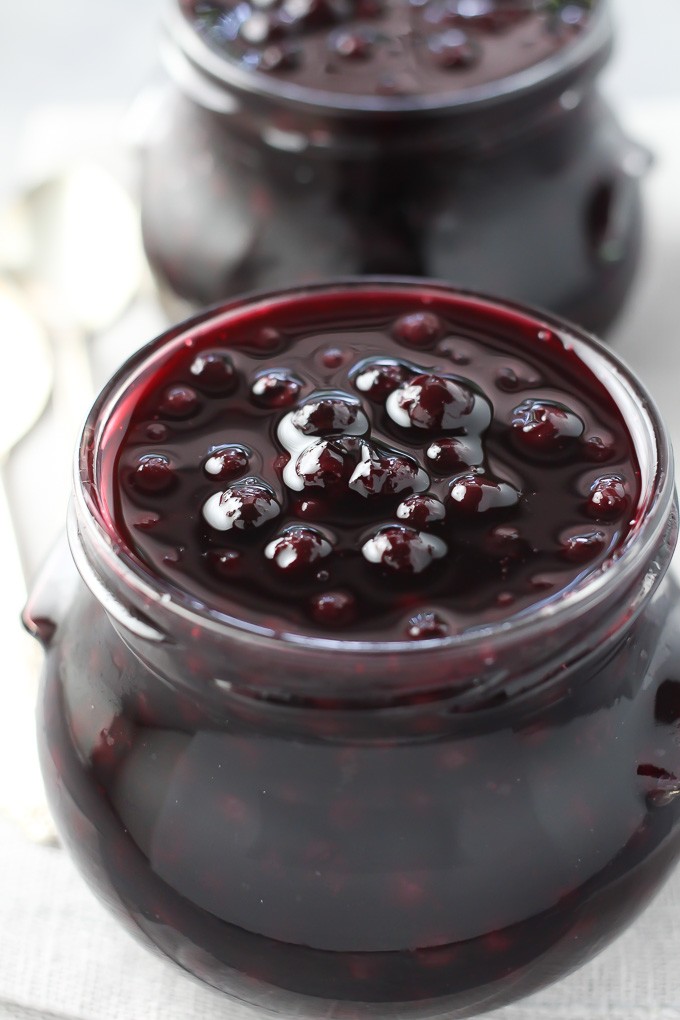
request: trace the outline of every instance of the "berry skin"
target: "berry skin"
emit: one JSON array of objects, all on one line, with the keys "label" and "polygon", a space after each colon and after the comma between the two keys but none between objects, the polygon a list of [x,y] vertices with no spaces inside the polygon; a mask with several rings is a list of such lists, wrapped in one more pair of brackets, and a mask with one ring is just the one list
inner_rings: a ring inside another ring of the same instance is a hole
[{"label": "berry skin", "polygon": [[242,556],[237,550],[227,549],[212,549],[207,554],[207,560],[212,572],[219,577],[229,580],[241,575],[243,568]]},{"label": "berry skin", "polygon": [[313,597],[310,601],[310,611],[313,619],[320,625],[333,628],[346,626],[352,623],[356,616],[357,609],[356,600],[352,594],[342,591],[331,591]]},{"label": "berry skin", "polygon": [[287,408],[293,405],[298,397],[302,387],[301,381],[284,369],[273,369],[257,376],[251,387],[251,398],[257,406],[266,409],[278,409]]},{"label": "berry skin", "polygon": [[292,423],[303,435],[318,436],[345,432],[355,424],[361,409],[358,403],[342,397],[329,396],[306,402],[293,414]]},{"label": "berry skin", "polygon": [[397,361],[388,359],[369,359],[361,364],[353,379],[354,387],[371,401],[383,404],[388,396],[410,378],[414,373],[406,366]]},{"label": "berry skin", "polygon": [[606,536],[603,531],[595,530],[585,531],[581,530],[577,531],[573,530],[562,535],[560,540],[561,554],[567,561],[578,564],[590,562],[603,552],[606,547]]},{"label": "berry skin", "polygon": [[518,529],[510,525],[499,525],[490,530],[485,540],[485,550],[503,565],[526,558],[531,552],[530,546],[522,537]]},{"label": "berry skin", "polygon": [[196,356],[190,367],[190,373],[194,381],[202,390],[211,395],[222,396],[231,393],[236,387],[238,381],[233,362],[228,353],[216,349],[204,351]]},{"label": "berry skin", "polygon": [[500,509],[505,509],[517,506],[520,500],[520,494],[511,484],[504,482],[497,482],[482,475],[472,473],[459,476],[453,480],[449,494],[450,505],[455,511],[467,514],[475,514]]},{"label": "berry skin", "polygon": [[257,479],[249,478],[224,491],[213,494],[204,504],[202,514],[208,525],[219,531],[238,530],[248,530],[260,527],[280,514],[281,509],[271,489]]},{"label": "berry skin", "polygon": [[585,455],[590,461],[597,462],[604,462],[613,458],[615,452],[615,445],[612,439],[597,435],[592,435],[583,440],[583,451]]},{"label": "berry skin", "polygon": [[397,507],[396,516],[401,520],[416,528],[421,529],[431,523],[445,520],[446,512],[444,506],[435,496],[421,495],[411,495]]},{"label": "berry skin", "polygon": [[160,413],[166,416],[179,419],[191,417],[199,408],[199,400],[196,391],[189,386],[179,384],[168,387],[164,392],[159,407]]},{"label": "berry skin", "polygon": [[324,367],[328,369],[337,369],[342,366],[345,357],[342,350],[338,348],[328,348],[322,355],[321,360]]},{"label": "berry skin", "polygon": [[465,424],[465,420],[473,411],[475,400],[474,393],[456,380],[441,376],[424,374],[416,376],[389,396],[386,405],[389,416],[397,425],[427,430],[460,428]]},{"label": "berry skin", "polygon": [[145,429],[146,438],[154,442],[163,442],[168,438],[169,430],[165,424],[160,422],[150,422]]},{"label": "berry skin", "polygon": [[430,640],[447,636],[449,632],[449,628],[446,622],[436,613],[432,611],[424,611],[415,615],[409,619],[406,629],[406,636],[412,640]]},{"label": "berry skin", "polygon": [[302,481],[305,487],[319,488],[323,490],[346,485],[352,472],[354,461],[343,443],[331,440],[319,439],[307,446],[298,457],[295,468],[296,473]]},{"label": "berry skin", "polygon": [[330,555],[332,551],[332,545],[322,534],[314,529],[304,526],[294,526],[289,528],[267,545],[264,551],[265,557],[272,562],[275,567],[286,573],[296,573],[310,568],[320,560]]},{"label": "berry skin", "polygon": [[375,32],[363,28],[350,30],[340,29],[330,35],[328,41],[328,47],[331,53],[348,60],[364,60],[371,55],[375,39]]},{"label": "berry skin", "polygon": [[465,439],[453,437],[444,437],[435,441],[427,448],[426,453],[428,463],[438,474],[449,475],[463,472],[473,466],[480,458],[472,449]]},{"label": "berry skin", "polygon": [[168,458],[160,455],[144,455],[140,460],[132,478],[134,486],[141,491],[149,494],[154,493],[160,493],[169,489],[175,480],[175,473]]},{"label": "berry skin", "polygon": [[415,492],[425,490],[429,485],[429,477],[418,465],[416,461],[407,455],[381,449],[364,441],[361,448],[361,458],[348,481],[348,486],[351,490],[364,497],[393,495],[406,491]]},{"label": "berry skin", "polygon": [[361,550],[364,557],[369,563],[376,564],[394,573],[405,576],[421,573],[437,559],[444,557],[447,552],[447,544],[437,537],[420,532],[412,528],[400,525],[389,525],[380,529],[364,543]]},{"label": "berry skin", "polygon": [[601,476],[591,486],[590,493],[585,505],[586,513],[595,520],[609,521],[622,517],[628,508],[629,501],[624,482],[620,476],[615,475]]},{"label": "berry skin", "polygon": [[204,471],[209,477],[221,480],[233,479],[246,472],[249,464],[249,454],[242,446],[232,445],[219,449],[213,450],[204,463]]},{"label": "berry skin", "polygon": [[449,70],[464,69],[473,65],[479,60],[481,51],[478,45],[471,41],[465,33],[455,28],[450,28],[429,37],[427,41],[427,48],[432,59],[439,67]]},{"label": "berry skin", "polygon": [[552,401],[536,400],[526,400],[515,408],[512,414],[511,425],[515,442],[528,453],[540,455],[552,456],[568,449],[584,433],[584,424],[580,417],[564,405]]},{"label": "berry skin", "polygon": [[432,346],[441,335],[443,329],[441,321],[436,314],[426,311],[418,311],[401,316],[395,323],[393,329],[393,336],[399,341],[412,347],[419,348],[427,348]]}]

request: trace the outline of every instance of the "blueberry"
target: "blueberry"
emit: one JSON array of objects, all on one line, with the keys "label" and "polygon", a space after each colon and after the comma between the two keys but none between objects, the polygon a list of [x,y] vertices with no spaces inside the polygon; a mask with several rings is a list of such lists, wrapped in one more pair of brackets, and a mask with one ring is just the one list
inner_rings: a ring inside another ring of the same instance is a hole
[{"label": "blueberry", "polygon": [[148,439],[155,442],[163,442],[169,437],[169,429],[163,422],[150,422],[145,429],[145,434]]},{"label": "blueberry", "polygon": [[313,618],[318,624],[334,628],[346,626],[354,621],[357,610],[356,600],[352,594],[344,591],[330,591],[313,597],[310,602],[310,611]]},{"label": "blueberry", "polygon": [[293,425],[304,435],[319,436],[345,432],[355,424],[361,409],[359,403],[340,396],[324,396],[316,399],[311,399],[302,405],[294,414],[292,420]]},{"label": "blueberry", "polygon": [[208,476],[221,480],[233,479],[246,472],[249,465],[249,453],[244,447],[237,445],[229,445],[219,448],[213,449],[204,464],[204,471]]},{"label": "blueberry", "polygon": [[406,636],[412,640],[428,640],[445,637],[449,632],[449,626],[435,611],[422,611],[409,619],[406,629]]},{"label": "blueberry", "polygon": [[191,417],[199,409],[199,400],[196,391],[187,385],[178,384],[168,387],[163,394],[159,406],[160,413],[169,417],[179,419]]},{"label": "blueberry", "polygon": [[305,448],[297,459],[295,467],[296,474],[301,480],[304,486],[325,489],[348,483],[354,464],[354,460],[348,453],[346,446],[338,441],[319,439]]},{"label": "blueberry", "polygon": [[256,377],[251,387],[251,396],[254,403],[261,408],[272,409],[279,409],[289,407],[296,402],[302,387],[301,381],[285,369],[273,369],[264,372]]},{"label": "blueberry", "polygon": [[436,497],[427,495],[413,495],[406,498],[397,508],[396,515],[399,519],[419,529],[434,522],[445,520],[446,512],[444,506]]},{"label": "blueberry", "polygon": [[393,325],[393,335],[397,340],[412,347],[423,348],[431,347],[441,335],[443,330],[442,322],[436,314],[428,311],[417,311],[401,316]]},{"label": "blueberry", "polygon": [[416,376],[389,395],[386,406],[389,416],[397,425],[428,430],[461,428],[471,414],[475,403],[475,396],[472,390],[455,379],[432,374],[422,374]]},{"label": "blueberry", "polygon": [[175,480],[175,473],[168,458],[160,455],[151,454],[142,456],[133,475],[133,483],[136,488],[146,493],[159,493],[168,490]]},{"label": "blueberry", "polygon": [[585,508],[588,515],[596,520],[608,521],[621,517],[628,510],[629,500],[623,478],[617,475],[607,475],[599,478],[592,484]]},{"label": "blueberry", "polygon": [[309,568],[320,560],[330,555],[332,551],[332,545],[321,533],[312,528],[304,526],[292,526],[267,545],[264,551],[265,557],[269,560],[281,571],[287,573],[295,573]]},{"label": "blueberry", "polygon": [[207,523],[216,530],[225,531],[233,529],[246,530],[260,527],[280,514],[281,509],[272,490],[258,479],[250,478],[243,481],[222,492],[215,493],[203,504],[203,516]]},{"label": "blueberry", "polygon": [[509,483],[495,481],[481,474],[469,473],[455,478],[452,483],[449,494],[450,505],[455,511],[467,514],[475,514],[500,509],[514,508],[519,503],[521,494]]},{"label": "blueberry", "polygon": [[226,579],[231,579],[240,576],[243,571],[243,559],[240,553],[236,550],[219,548],[210,550],[206,555],[211,571],[219,577]]},{"label": "blueberry", "polygon": [[584,424],[581,418],[566,406],[553,401],[527,399],[513,410],[511,422],[512,432],[516,444],[529,453],[551,456],[569,449],[573,442],[581,437],[584,431]]},{"label": "blueberry", "polygon": [[361,496],[367,497],[380,495],[389,496],[407,491],[418,492],[428,488],[430,480],[426,472],[422,470],[414,459],[405,454],[402,454],[364,442],[361,447],[361,458],[348,481],[349,488]]},{"label": "blueberry", "polygon": [[395,360],[387,359],[367,359],[358,366],[353,378],[353,383],[357,390],[372,401],[382,404],[392,392],[400,386],[414,374],[407,366]]},{"label": "blueberry", "polygon": [[469,39],[465,33],[455,28],[450,28],[430,36],[427,41],[427,48],[432,59],[439,67],[449,70],[468,68],[478,61],[481,53],[480,47]]},{"label": "blueberry", "polygon": [[228,353],[220,350],[207,350],[197,355],[190,366],[190,372],[197,385],[209,395],[227,395],[235,389],[237,382],[237,377],[233,362]]},{"label": "blueberry", "polygon": [[473,466],[482,458],[481,451],[475,452],[465,439],[453,437],[444,437],[432,443],[426,450],[427,461],[438,474],[449,475],[460,473]]},{"label": "blueberry", "polygon": [[364,557],[369,563],[376,564],[396,574],[409,575],[421,573],[437,559],[444,557],[447,552],[446,543],[439,538],[402,525],[387,525],[376,532],[364,543],[361,550]]},{"label": "blueberry", "polygon": [[584,531],[580,530],[571,530],[561,536],[560,543],[562,556],[569,562],[579,564],[591,561],[601,554],[606,549],[606,536],[604,532],[597,530]]},{"label": "blueberry", "polygon": [[361,27],[353,29],[339,29],[330,35],[328,41],[328,48],[334,54],[343,58],[353,60],[362,60],[367,58],[371,55],[375,39],[375,32]]}]

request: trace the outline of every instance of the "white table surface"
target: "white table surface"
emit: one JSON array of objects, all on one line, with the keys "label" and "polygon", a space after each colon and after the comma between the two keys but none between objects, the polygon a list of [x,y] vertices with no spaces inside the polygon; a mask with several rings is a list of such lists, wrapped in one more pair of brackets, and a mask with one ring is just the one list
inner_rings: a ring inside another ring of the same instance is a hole
[{"label": "white table surface", "polygon": [[[0,804],[7,814],[0,822],[0,1020],[219,1020],[254,1020],[265,1015],[234,1004],[186,979],[180,972],[144,951],[125,935],[84,886],[62,850],[32,843],[6,818],[40,801],[40,784],[33,752],[32,703],[38,652],[14,623],[21,599],[0,584],[0,645],[3,649],[2,696],[0,707]],[[625,119],[634,133],[658,152],[658,161],[645,186],[648,211],[645,264],[612,342],[640,375],[656,399],[680,450],[680,105],[655,102],[629,111]],[[680,1020],[680,875],[679,871],[654,904],[622,938],[577,974],[525,1001],[492,1014],[497,1020]]]}]

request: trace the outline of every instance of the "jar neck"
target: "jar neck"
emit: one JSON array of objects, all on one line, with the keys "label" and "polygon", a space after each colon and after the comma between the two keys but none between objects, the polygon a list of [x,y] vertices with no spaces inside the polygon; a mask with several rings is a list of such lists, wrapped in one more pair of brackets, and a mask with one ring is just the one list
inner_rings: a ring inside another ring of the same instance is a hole
[{"label": "jar neck", "polygon": [[603,0],[583,36],[548,60],[504,80],[451,97],[421,96],[392,100],[375,97],[347,97],[294,86],[240,68],[211,49],[190,26],[174,2],[168,4],[162,40],[162,56],[168,72],[183,94],[216,117],[224,129],[281,151],[332,153],[358,156],[397,151],[420,152],[446,146],[469,152],[494,151],[568,117],[593,89],[594,80],[611,55],[612,32],[609,14]]},{"label": "jar neck", "polygon": [[[583,333],[569,331],[569,340],[583,361],[606,384],[629,426],[640,467],[641,495],[630,534],[616,554],[597,571],[545,603],[493,625],[473,627],[449,638],[424,642],[343,640],[283,633],[228,618],[169,589],[160,578],[134,560],[124,548],[99,499],[98,467],[101,437],[119,397],[157,348],[216,314],[213,309],[189,320],[136,355],[114,378],[93,408],[84,432],[77,461],[69,533],[73,555],[81,576],[128,646],[165,681],[190,690],[196,696],[234,696],[279,704],[306,703],[378,708],[447,701],[454,709],[466,712],[544,685],[594,654],[607,655],[650,602],[669,565],[678,532],[672,465],[667,436],[648,397],[619,362]],[[375,287],[377,282],[357,280],[334,285],[319,285],[315,290]],[[223,305],[219,315],[238,314],[248,302],[242,299]],[[541,321],[565,333],[565,327],[547,316]],[[404,286],[404,281],[386,281],[381,286]],[[269,304],[286,295],[262,296]],[[482,303],[485,299],[467,295],[465,299]]]}]

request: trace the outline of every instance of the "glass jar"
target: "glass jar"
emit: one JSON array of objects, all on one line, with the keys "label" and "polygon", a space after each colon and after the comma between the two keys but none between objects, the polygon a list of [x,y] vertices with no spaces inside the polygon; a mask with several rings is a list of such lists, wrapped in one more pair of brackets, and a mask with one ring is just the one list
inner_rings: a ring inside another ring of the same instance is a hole
[{"label": "glass jar", "polygon": [[[93,889],[133,934],[212,986],[263,1009],[313,1018],[465,1017],[525,995],[580,966],[629,924],[661,886],[680,855],[680,700],[677,585],[667,571],[678,535],[669,439],[648,396],[623,365],[591,338],[547,317],[530,321],[560,332],[607,387],[628,423],[640,467],[640,497],[631,531],[606,570],[588,574],[529,612],[424,642],[359,640],[286,634],[221,616],[136,563],[126,551],[105,506],[100,475],[103,434],[115,408],[163,345],[226,312],[242,322],[249,298],[200,315],[159,338],[125,364],[96,401],[83,431],[76,463],[68,537],[48,563],[25,611],[25,622],[47,651],[37,727],[47,792],[61,837]],[[299,293],[294,297],[381,288],[420,288],[417,283],[355,281]],[[488,314],[513,316],[521,310],[486,302]],[[291,301],[286,292],[263,299]]]},{"label": "glass jar", "polygon": [[596,77],[610,53],[611,29],[605,0],[598,0],[585,33],[536,65],[496,81],[444,95],[338,95],[244,69],[211,48],[185,17],[180,0],[171,0],[166,21],[164,52],[174,85],[154,123],[144,158],[142,188],[143,231],[148,257],[173,312],[184,311],[249,290],[303,284],[340,275],[386,273],[434,277],[546,308],[596,331],[605,330],[623,304],[641,247],[639,181],[649,156],[627,138],[597,88]]}]

